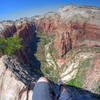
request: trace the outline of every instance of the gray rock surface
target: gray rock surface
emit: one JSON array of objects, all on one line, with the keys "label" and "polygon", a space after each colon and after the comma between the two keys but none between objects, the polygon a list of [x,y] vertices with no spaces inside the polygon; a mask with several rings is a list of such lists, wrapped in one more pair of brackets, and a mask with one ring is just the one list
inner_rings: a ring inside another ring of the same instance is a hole
[{"label": "gray rock surface", "polygon": [[37,75],[33,72],[32,74],[30,70],[31,69],[29,69],[25,66],[21,64],[17,61],[16,57],[11,58],[11,57],[6,56],[2,56],[0,59],[0,100],[32,100],[32,96],[33,90],[32,85],[33,87],[32,83],[33,83],[35,78],[37,78]]}]

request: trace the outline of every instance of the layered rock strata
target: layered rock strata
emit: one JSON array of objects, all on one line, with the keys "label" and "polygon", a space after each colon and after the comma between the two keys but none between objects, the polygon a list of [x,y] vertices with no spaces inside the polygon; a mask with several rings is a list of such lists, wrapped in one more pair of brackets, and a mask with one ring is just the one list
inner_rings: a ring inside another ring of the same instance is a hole
[{"label": "layered rock strata", "polygon": [[[23,39],[22,43],[23,47],[20,51],[16,51],[16,55],[19,57],[20,61],[34,69],[36,67],[40,68],[40,62],[35,58],[34,53],[36,53],[37,49],[37,42],[40,40],[36,38],[35,30],[38,32],[43,32],[40,34],[47,34],[48,36],[52,34],[55,35],[54,46],[56,49],[58,53],[58,55],[61,59],[55,59],[55,61],[58,61],[62,59],[63,58],[62,57],[66,56],[67,52],[71,50],[72,49],[83,46],[91,47],[95,47],[100,48],[100,8],[84,6],[78,7],[74,5],[69,5],[67,6],[61,7],[57,13],[54,13],[50,12],[42,16],[37,16],[29,18],[23,18],[14,22],[12,21],[8,21],[0,22],[0,38],[5,38],[9,37],[18,36],[22,38]],[[29,80],[26,79],[27,74],[28,75],[33,75],[22,71],[26,71],[25,70],[22,66],[11,60],[11,58],[7,57],[2,57],[1,60],[0,65],[2,69],[1,70],[1,74],[0,81],[1,79],[1,84],[0,89],[1,87],[0,96],[0,100],[13,100],[21,96],[17,96],[20,94],[20,90],[25,87],[25,84],[30,83],[32,79],[31,76],[28,77]],[[95,73],[100,69],[98,68],[99,64],[98,60],[94,63],[98,63],[98,66],[94,66],[93,69],[95,70],[91,76],[88,75],[88,73],[91,73],[91,69],[87,72],[86,81],[84,84],[83,88],[88,88],[91,92],[91,88],[90,85],[92,84],[87,85],[90,81],[88,80],[92,80],[92,76],[96,75],[97,79],[96,79],[90,82],[92,83],[96,80],[99,82],[99,74]],[[48,52],[45,53],[48,55],[46,59],[49,64],[50,65],[54,64],[52,65],[56,66],[55,62],[52,59],[52,58]],[[67,78],[69,82],[68,76],[66,79],[66,72],[68,72],[68,68],[67,71],[60,74],[62,78],[65,82]],[[65,60],[60,61],[60,68],[62,68],[62,65],[67,62],[66,58]],[[70,67],[69,69],[74,66],[75,66],[75,62],[72,66],[72,61],[69,66]],[[12,86],[15,87],[14,91],[9,92],[8,90],[12,90]],[[19,77],[16,81],[14,74]],[[22,96],[25,99],[20,99],[22,100],[26,99],[28,94],[25,94],[25,98]],[[75,59],[77,60],[76,61],[79,65],[80,60]],[[11,81],[13,82],[9,87],[9,84]],[[9,94],[9,95],[9,99],[7,99],[7,94]],[[9,75],[9,79],[5,76]],[[20,76],[21,70],[23,73]],[[10,67],[11,71],[7,69]],[[74,77],[77,73],[75,71]],[[48,47],[46,50],[49,51]],[[32,76],[32,77],[36,77],[37,76]],[[56,63],[59,64],[59,62]],[[10,94],[14,94],[12,95],[10,95]],[[17,69],[19,68],[20,70]]]},{"label": "layered rock strata", "polygon": [[0,59],[0,100],[32,100],[32,96],[34,83],[33,83],[35,79],[34,78],[38,77],[34,74],[35,73],[31,74],[31,70],[27,68],[27,67],[23,65],[18,62],[16,57],[14,57],[2,56]]},{"label": "layered rock strata", "polygon": [[5,38],[9,37],[18,36],[23,39],[21,43],[23,46],[23,48],[19,51],[16,52],[16,54],[19,58],[24,64],[31,65],[32,67],[32,58],[33,60],[32,56],[34,56],[34,52],[35,52],[32,46],[34,45],[32,44],[36,45],[36,41],[35,28],[34,24],[30,22],[29,24],[28,22],[19,20],[20,21],[16,21],[16,22],[12,24],[13,23],[9,22],[6,24],[3,22],[1,24],[2,27],[0,33],[0,38]]},{"label": "layered rock strata", "polygon": [[96,47],[100,47],[100,14],[100,10],[99,8],[91,7],[85,6],[87,7],[78,7],[74,5],[68,5],[70,6],[65,6],[59,9],[58,13],[53,14],[51,13],[48,14],[44,16],[44,17],[37,21],[36,26],[38,31],[42,32],[46,34],[56,34],[55,44],[55,48],[59,51],[59,56],[61,57],[67,53],[70,50],[77,47],[85,45],[84,46]]}]

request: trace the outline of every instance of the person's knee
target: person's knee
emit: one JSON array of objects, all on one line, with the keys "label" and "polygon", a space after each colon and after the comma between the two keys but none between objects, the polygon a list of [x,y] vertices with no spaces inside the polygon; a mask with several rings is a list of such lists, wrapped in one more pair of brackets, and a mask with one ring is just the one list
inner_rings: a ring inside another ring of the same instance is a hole
[{"label": "person's knee", "polygon": [[38,81],[36,82],[48,82],[48,79],[44,77],[40,77]]}]

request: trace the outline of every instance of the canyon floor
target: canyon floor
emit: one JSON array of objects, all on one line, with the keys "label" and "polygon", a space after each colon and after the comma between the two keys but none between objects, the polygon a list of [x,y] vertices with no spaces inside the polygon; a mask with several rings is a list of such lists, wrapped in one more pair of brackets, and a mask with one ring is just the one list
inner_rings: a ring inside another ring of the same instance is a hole
[{"label": "canyon floor", "polygon": [[58,96],[59,92],[58,80],[61,80],[67,89],[71,97],[70,99],[73,100],[99,100],[100,98],[100,8],[84,6],[78,7],[74,5],[69,5],[63,7],[59,9],[57,13],[50,12],[42,16],[34,16],[30,18],[22,18],[15,21],[4,21],[0,22],[0,38],[5,38],[18,36],[23,39],[21,43],[23,45],[23,49],[17,50],[15,54],[11,56],[4,55],[0,56],[0,100],[31,100],[33,91],[34,84],[38,79],[39,77],[44,76],[48,78],[50,80],[54,90]]}]

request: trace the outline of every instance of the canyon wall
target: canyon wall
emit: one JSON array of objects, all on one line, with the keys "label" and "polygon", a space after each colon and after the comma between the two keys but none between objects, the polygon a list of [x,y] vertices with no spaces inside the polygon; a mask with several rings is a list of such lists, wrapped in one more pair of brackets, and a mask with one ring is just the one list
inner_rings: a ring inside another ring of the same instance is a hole
[{"label": "canyon wall", "polygon": [[37,29],[37,31],[42,32],[46,34],[56,34],[55,44],[55,48],[58,50],[59,54],[60,58],[61,57],[67,53],[68,51],[77,47],[84,46],[96,47],[100,47],[100,10],[99,8],[91,7],[79,7],[72,5],[68,5],[70,6],[66,6],[59,9],[58,13],[47,13],[44,17],[37,21],[36,25]]},{"label": "canyon wall", "polygon": [[[47,35],[53,34],[55,35],[55,39],[54,44],[55,47],[58,52],[59,57],[63,57],[68,51],[77,47],[85,46],[92,47],[100,47],[100,9],[95,7],[91,7],[85,6],[78,7],[74,5],[67,5],[69,6],[65,6],[59,9],[57,13],[50,12],[42,16],[36,16],[29,19],[27,18],[23,18],[14,22],[3,22],[0,24],[1,28],[0,37],[6,37],[13,36],[17,35],[24,39],[23,40],[22,44],[24,45],[24,48],[19,52],[17,52],[17,54],[23,61],[23,57],[25,59],[24,62],[24,63],[32,65],[32,61],[30,64],[31,55],[33,53],[28,46],[34,42],[35,38],[35,30],[38,32],[42,32],[42,34],[49,34]],[[27,55],[26,52],[30,53],[31,51],[31,54]],[[20,53],[22,54],[20,57]],[[24,49],[27,48],[29,49]]]},{"label": "canyon wall", "polygon": [[7,22],[5,25],[5,22],[2,22],[1,25],[2,26],[1,29],[0,34],[0,38],[4,38],[2,37],[7,38],[7,37],[20,36],[18,37],[22,38],[22,42],[20,43],[24,46],[23,47],[20,51],[16,51],[16,54],[17,56],[20,60],[21,61],[25,64],[33,66],[32,61],[34,54],[35,51],[34,51],[32,46],[35,45],[36,45],[36,36],[35,32],[36,28],[35,30],[35,25],[32,23],[31,22],[29,23],[24,20],[25,21],[18,20],[18,21],[11,23],[12,22]]},{"label": "canyon wall", "polygon": [[[65,6],[59,9],[58,13],[54,13],[50,12],[42,16],[37,16],[30,18],[24,18],[14,21],[6,21],[0,22],[0,38],[5,38],[9,37],[18,36],[22,38],[23,39],[21,43],[24,47],[20,50],[15,52],[18,59],[17,59],[13,57],[4,56],[0,58],[0,100],[27,100],[31,100],[32,94],[32,87],[31,82],[38,78],[40,76],[36,74],[38,73],[34,73],[33,69],[38,68],[40,67],[40,63],[34,55],[37,51],[37,44],[38,40],[40,43],[40,39],[36,37],[36,33],[35,32],[46,35],[49,37],[51,35],[55,35],[55,40],[45,45],[44,50],[46,47],[47,51],[46,52],[47,54],[46,59],[47,57],[46,68],[48,62],[52,64],[52,61],[55,66],[58,64],[59,70],[62,70],[62,73],[60,73],[61,79],[65,81],[69,78],[68,71],[73,72],[74,70],[73,69],[77,70],[71,78],[72,79],[77,73],[79,69],[80,62],[85,58],[87,61],[87,56],[91,57],[91,55],[95,56],[96,54],[100,52],[98,49],[100,48],[100,9],[95,7],[91,7],[85,6],[78,7],[74,5],[68,5],[70,6]],[[98,71],[100,68],[98,67],[100,63],[97,59],[99,60],[100,56],[98,55],[95,60],[91,66],[92,66],[87,72],[86,80],[83,87],[84,88],[89,90],[92,91],[91,86],[87,84],[91,79],[91,83],[98,81],[99,83],[99,78],[100,74]],[[79,47],[79,51],[77,54],[77,49],[75,53],[69,55],[71,56],[65,59],[57,59],[53,58],[49,51],[49,47],[52,42],[54,42],[54,46],[57,52],[59,57],[61,58],[65,56],[68,52],[68,51],[73,50],[78,47],[85,46],[90,47],[89,51],[84,50],[88,53],[84,53],[83,49],[83,54],[82,51]],[[91,49],[92,47],[96,47],[96,49],[94,53],[93,53]],[[92,73],[91,75],[95,78],[92,82],[92,77],[88,74]],[[26,65],[22,65],[18,62],[22,62]],[[63,65],[66,69],[63,73]],[[27,83],[28,85],[30,82],[30,86],[27,87]],[[75,59],[74,61],[73,59],[73,54]],[[91,70],[93,66],[94,70]],[[79,52],[80,54],[81,55],[77,55]],[[38,56],[43,56],[42,54]],[[100,85],[97,85],[97,89],[98,87]],[[94,85],[93,90],[95,87]]]}]

